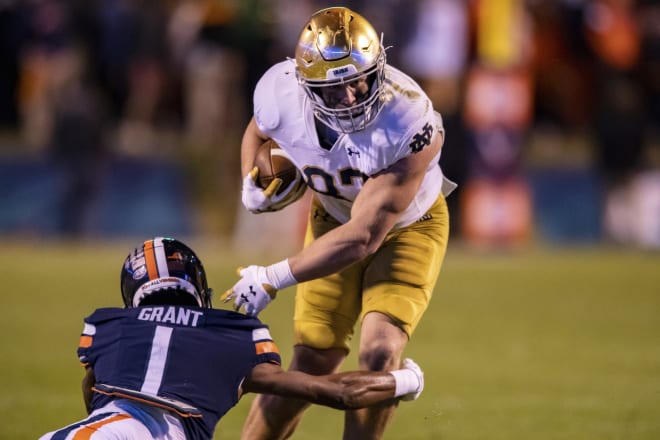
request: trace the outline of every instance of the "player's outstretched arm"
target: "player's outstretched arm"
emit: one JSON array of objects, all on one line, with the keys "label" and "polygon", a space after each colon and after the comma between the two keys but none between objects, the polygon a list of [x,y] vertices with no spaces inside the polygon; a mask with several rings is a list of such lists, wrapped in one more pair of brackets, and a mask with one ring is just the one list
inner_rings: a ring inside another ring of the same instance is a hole
[{"label": "player's outstretched arm", "polygon": [[[236,310],[245,309],[246,313],[255,316],[266,307],[277,291],[290,286],[334,273],[360,260],[374,252],[382,243],[386,236],[413,199],[423,180],[429,165],[437,156],[442,146],[443,136],[439,132],[429,146],[417,154],[404,158],[372,177],[365,183],[352,208],[351,220],[321,236],[290,258],[268,266],[250,266],[240,274],[242,278],[220,298],[226,302],[233,301]],[[271,286],[271,291],[266,290],[266,286]]]},{"label": "player's outstretched arm", "polygon": [[407,359],[400,370],[389,372],[378,372],[354,371],[321,376],[315,376],[296,371],[283,371],[280,366],[272,364],[260,364],[255,367],[243,383],[243,392],[252,392],[266,394],[273,394],[287,397],[296,398],[342,410],[366,407],[400,398],[404,400],[412,400],[417,398],[423,389],[423,374],[420,368],[411,360]]}]

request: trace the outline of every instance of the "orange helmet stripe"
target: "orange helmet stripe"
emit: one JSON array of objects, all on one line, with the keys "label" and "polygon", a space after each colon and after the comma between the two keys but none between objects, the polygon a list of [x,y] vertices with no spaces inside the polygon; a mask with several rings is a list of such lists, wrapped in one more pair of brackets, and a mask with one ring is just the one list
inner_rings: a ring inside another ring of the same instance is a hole
[{"label": "orange helmet stripe", "polygon": [[155,279],[159,277],[158,269],[156,259],[154,247],[154,240],[149,240],[144,242],[144,252],[146,265],[149,278],[151,280]]},{"label": "orange helmet stripe", "polygon": [[144,242],[144,250],[145,260],[150,280],[169,276],[169,271],[162,237],[158,237]]}]

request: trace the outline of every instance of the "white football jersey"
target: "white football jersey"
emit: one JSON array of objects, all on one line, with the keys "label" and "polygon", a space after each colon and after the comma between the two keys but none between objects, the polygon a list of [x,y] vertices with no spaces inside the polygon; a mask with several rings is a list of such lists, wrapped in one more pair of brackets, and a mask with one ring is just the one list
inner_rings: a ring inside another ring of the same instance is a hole
[{"label": "white football jersey", "polygon": [[[375,120],[363,130],[347,134],[341,133],[331,149],[327,150],[321,146],[315,125],[313,110],[305,91],[297,82],[294,60],[286,60],[271,67],[258,82],[254,95],[254,114],[257,125],[261,131],[276,142],[289,156],[302,173],[308,184],[317,194],[320,201],[329,214],[342,223],[349,221],[352,204],[367,179],[375,173],[388,167],[406,156],[417,153],[427,146],[437,131],[444,132],[440,115],[433,110],[431,102],[424,92],[411,78],[392,66],[386,66],[385,99],[382,110]],[[421,188],[394,228],[406,226],[419,219],[431,206],[442,191],[444,178],[438,162],[440,154],[430,163]],[[446,196],[456,186],[447,180],[444,188]]]}]

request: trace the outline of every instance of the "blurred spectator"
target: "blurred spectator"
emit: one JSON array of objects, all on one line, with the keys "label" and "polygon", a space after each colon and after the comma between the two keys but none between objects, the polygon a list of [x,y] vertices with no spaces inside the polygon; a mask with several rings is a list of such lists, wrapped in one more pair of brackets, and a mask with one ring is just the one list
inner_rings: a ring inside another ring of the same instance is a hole
[{"label": "blurred spectator", "polygon": [[169,85],[169,49],[167,45],[165,28],[169,15],[166,2],[155,0],[99,0],[91,3],[81,0],[78,7],[85,20],[81,33],[88,47],[90,58],[90,64],[95,80],[108,98],[110,117],[117,138],[113,140],[113,148],[128,154],[142,154],[163,148],[162,140],[157,137],[158,129],[162,127],[163,121],[172,122],[170,114],[172,105],[167,99],[171,95],[164,92]]},{"label": "blurred spectator", "polygon": [[455,234],[460,234],[460,216],[459,203],[467,173],[465,137],[461,113],[464,87],[463,83],[469,56],[469,21],[467,3],[461,0],[419,0],[414,2],[416,15],[414,23],[412,37],[402,54],[402,64],[411,75],[415,78],[432,100],[435,109],[441,113],[447,134],[441,158],[442,170],[451,179],[459,184],[454,196],[447,199],[450,210],[451,227]]},{"label": "blurred spectator", "polygon": [[169,17],[165,2],[158,0],[142,0],[138,2],[132,1],[134,9],[132,14],[135,28],[134,39],[130,43],[130,61],[124,68],[127,94],[122,111],[116,146],[121,150],[131,153],[142,151],[152,152],[163,147],[163,138],[157,134],[166,128],[166,123],[173,123],[170,106],[166,104],[169,98],[165,92],[169,85],[169,72],[170,54],[166,38],[166,28]]},{"label": "blurred spectator", "polygon": [[273,62],[278,61],[293,55],[293,49],[296,45],[301,31],[301,23],[305,23],[308,17],[323,7],[318,0],[273,0],[274,6],[272,9],[273,33],[273,50],[270,58]]},{"label": "blurred spectator", "polygon": [[52,215],[58,216],[57,232],[66,237],[80,237],[85,233],[86,219],[89,214],[88,210],[100,183],[104,176],[104,166],[108,158],[105,131],[105,119],[103,101],[96,91],[81,76],[75,75],[59,91],[59,98],[54,110],[54,131],[52,136],[50,152],[55,165],[64,175],[66,182],[64,197],[58,211]]},{"label": "blurred spectator", "polygon": [[640,168],[644,134],[643,101],[641,85],[639,78],[639,64],[641,49],[641,36],[634,0],[594,0],[587,4],[584,13],[584,28],[587,42],[595,58],[594,133],[597,147],[599,164],[609,185],[616,185],[620,180],[628,177]]},{"label": "blurred spectator", "polygon": [[[80,43],[77,10],[74,3],[61,0],[32,0],[21,5],[26,29],[20,60],[21,68],[19,101],[26,144],[45,153],[56,172],[63,176],[64,187],[57,211],[53,213],[56,232],[65,236],[78,236],[83,232],[87,209],[100,178],[99,168],[103,161],[106,148],[104,133],[104,116],[102,99],[90,81],[86,52]],[[50,194],[54,199],[58,194]]]},{"label": "blurred spectator", "polygon": [[240,184],[239,168],[239,146],[243,127],[247,122],[252,100],[251,91],[257,80],[269,64],[273,38],[273,18],[271,2],[262,0],[239,1],[227,0],[183,0],[173,10],[169,25],[169,38],[176,65],[180,72],[183,107],[183,144],[186,151],[185,160],[192,176],[202,214],[202,227],[208,231],[226,234],[232,232],[236,202],[232,195],[236,193]]},{"label": "blurred spectator", "polygon": [[17,4],[17,0],[13,1],[8,0],[0,3],[0,59],[3,61],[0,64],[0,129],[15,129],[18,124],[17,89],[19,78],[19,51],[23,33],[23,29],[21,17]]},{"label": "blurred spectator", "polygon": [[[188,147],[198,149],[216,148],[215,144],[222,136],[235,131],[232,126],[233,116],[242,112],[242,80],[245,70],[245,60],[232,46],[232,24],[237,14],[237,7],[233,2],[208,0],[181,1],[173,12],[170,27],[170,43],[179,45],[178,49],[182,71],[182,83],[185,132]],[[177,41],[179,35],[183,35],[188,42],[187,52],[181,51],[181,43]],[[231,104],[238,104],[238,108],[231,109]]]},{"label": "blurred spectator", "polygon": [[[370,17],[370,21],[376,30],[384,36],[384,45],[387,49],[387,60],[389,64],[406,70],[404,55],[410,40],[417,29],[418,0],[349,0],[341,2],[341,6],[345,6],[366,17]],[[317,10],[326,7],[337,6],[326,2],[317,2]]]},{"label": "blurred spectator", "polygon": [[[660,170],[650,170],[644,148],[652,141],[653,123],[649,124],[646,114],[652,114],[654,88],[657,96],[657,53],[653,62],[653,46],[658,44],[657,9],[632,0],[594,0],[586,6],[584,13],[584,28],[587,41],[595,59],[596,87],[594,123],[594,136],[598,153],[598,164],[606,185],[604,220],[607,237],[617,242],[644,247],[660,247]],[[654,21],[656,26],[648,25]]]},{"label": "blurred spectator", "polygon": [[[642,36],[642,45],[640,57],[641,65],[641,83],[645,100],[645,107],[648,141],[655,150],[655,154],[660,153],[660,28],[660,4],[654,0],[640,0],[639,14]],[[660,162],[655,161],[656,166],[660,166]]]},{"label": "blurred spectator", "polygon": [[509,246],[524,243],[530,236],[532,219],[531,204],[531,193],[522,174],[522,149],[531,123],[533,78],[531,74],[530,17],[523,0],[478,0],[471,3],[472,7],[475,58],[467,76],[464,113],[467,128],[469,132],[468,169],[468,182],[464,185],[461,203],[462,226],[468,240],[472,243],[485,246]]},{"label": "blurred spectator", "polygon": [[73,74],[72,70],[76,69],[72,54],[75,38],[71,5],[63,0],[27,0],[19,5],[19,9],[24,25],[24,32],[19,56],[20,70],[18,97],[18,103],[22,125],[23,140],[29,149],[44,150],[52,136],[54,120],[54,108],[60,88]]},{"label": "blurred spectator", "polygon": [[[583,130],[588,123],[591,110],[591,69],[579,23],[575,25],[573,8],[555,0],[538,0],[530,4],[530,11],[533,21],[533,74],[535,79],[534,86],[534,126],[544,131],[550,130],[562,132]],[[557,144],[558,150],[562,146]]]}]

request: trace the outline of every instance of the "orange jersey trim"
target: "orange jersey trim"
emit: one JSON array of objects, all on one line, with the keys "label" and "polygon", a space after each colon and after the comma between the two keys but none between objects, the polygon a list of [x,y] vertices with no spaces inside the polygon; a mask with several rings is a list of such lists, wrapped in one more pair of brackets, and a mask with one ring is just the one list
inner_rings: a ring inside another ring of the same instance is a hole
[{"label": "orange jersey trim", "polygon": [[76,433],[71,440],[89,440],[92,435],[97,432],[98,429],[104,425],[114,422],[129,418],[132,416],[125,414],[118,414],[103,420],[87,425],[78,431]]},{"label": "orange jersey trim", "polygon": [[278,353],[279,355],[279,351],[277,345],[272,341],[265,341],[261,342],[257,342],[255,345],[256,352],[259,356],[259,354],[270,353]]},{"label": "orange jersey trim", "polygon": [[91,346],[93,341],[93,337],[91,336],[85,335],[81,335],[79,345],[80,348],[86,348]]}]

